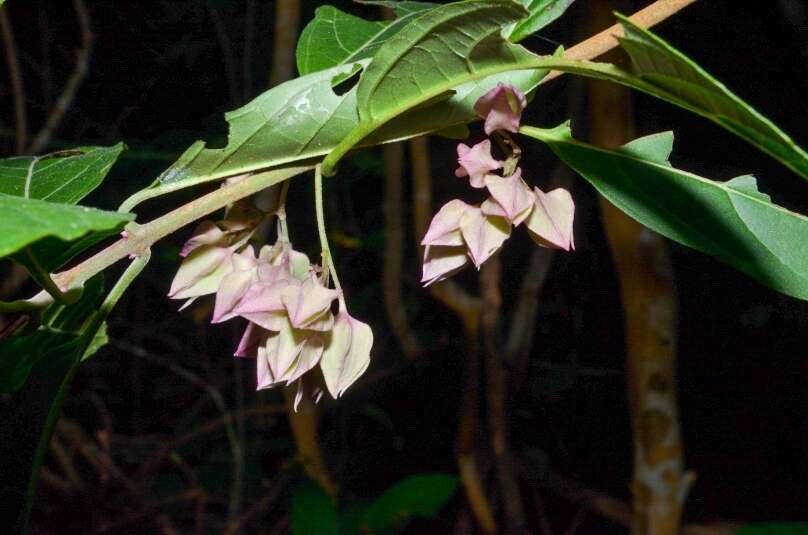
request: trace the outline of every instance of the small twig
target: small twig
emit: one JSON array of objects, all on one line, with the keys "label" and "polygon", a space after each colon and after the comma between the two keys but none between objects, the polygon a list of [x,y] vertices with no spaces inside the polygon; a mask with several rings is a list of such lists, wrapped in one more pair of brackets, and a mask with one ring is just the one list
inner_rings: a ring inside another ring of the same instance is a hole
[{"label": "small twig", "polygon": [[385,243],[382,282],[384,303],[391,329],[404,355],[411,360],[418,358],[422,350],[410,327],[401,292],[404,258],[403,249],[405,245],[402,209],[403,201],[403,167],[404,145],[399,143],[384,145],[385,178],[384,206],[385,226]]},{"label": "small twig", "polygon": [[14,101],[15,119],[15,153],[23,154],[27,145],[28,137],[28,125],[25,92],[12,25],[8,15],[8,7],[0,7],[0,34],[4,43],[6,63],[9,75],[11,88]]},{"label": "small twig", "polygon": [[300,23],[301,7],[301,0],[284,0],[275,2],[275,12],[272,67],[270,78],[270,86],[274,86],[292,78],[295,71],[295,59],[293,51],[295,50]]},{"label": "small twig", "polygon": [[460,403],[456,441],[456,458],[460,480],[463,486],[470,510],[483,533],[489,534],[498,532],[492,506],[486,494],[482,476],[477,457],[479,441],[479,428],[480,354],[478,335],[475,322],[474,329],[465,331],[468,349],[464,357],[466,366]]},{"label": "small twig", "polygon": [[140,467],[138,471],[142,477],[156,470],[170,453],[172,451],[202,435],[218,430],[221,426],[231,425],[236,417],[243,417],[259,415],[280,414],[285,412],[285,407],[281,405],[268,405],[263,406],[248,408],[238,413],[230,412],[219,418],[211,420],[181,435],[179,435],[159,445],[156,449],[155,453],[145,462]]},{"label": "small twig", "polygon": [[515,535],[524,533],[526,525],[523,502],[517,476],[515,472],[514,459],[508,435],[507,392],[508,377],[500,354],[499,331],[501,320],[502,297],[501,292],[501,259],[499,255],[493,255],[482,267],[479,274],[480,290],[483,304],[481,314],[481,331],[483,339],[484,356],[486,373],[485,378],[488,407],[488,426],[502,499],[505,521],[503,533]]},{"label": "small twig", "polygon": [[332,497],[336,496],[339,489],[330,472],[319,442],[319,419],[318,408],[310,396],[304,395],[298,404],[296,411],[294,407],[295,403],[296,384],[283,388],[287,417],[295,441],[296,451],[296,458],[309,478],[318,483],[325,493]]},{"label": "small twig", "polygon": [[[134,356],[165,368],[181,378],[205,391],[224,417],[229,414],[222,394],[216,387],[192,372],[176,364],[150,352],[141,347],[130,344],[123,340],[112,339],[110,344]],[[241,445],[238,441],[234,427],[231,421],[227,421],[224,425],[226,434],[230,447],[233,467],[229,508],[229,518],[233,519],[238,512],[238,504],[240,500],[242,480]]]},{"label": "small twig", "polygon": [[73,463],[73,455],[68,453],[55,433],[51,440],[50,449],[51,452],[61,468],[62,472],[70,486],[75,490],[79,490],[83,488],[84,484],[79,475]]},{"label": "small twig", "polygon": [[[625,35],[621,24],[614,24],[605,30],[566,50],[564,54],[564,59],[583,60],[590,60],[598,57],[617,47],[619,43],[616,39]],[[630,16],[629,19],[640,27],[649,28],[665,20],[697,0],[657,0],[657,1]],[[562,75],[562,71],[551,71],[541,82],[545,83]]]},{"label": "small twig", "polygon": [[61,124],[66,113],[74,101],[79,88],[85,79],[89,70],[90,58],[94,41],[89,13],[83,0],[72,0],[79,24],[81,43],[73,71],[67,81],[62,92],[52,108],[43,127],[34,138],[30,146],[24,151],[27,153],[36,154],[42,151],[49,143],[52,137]]},{"label": "small twig", "polygon": [[291,479],[290,475],[283,470],[277,477],[266,493],[257,500],[238,517],[229,523],[224,535],[235,535],[256,515],[266,511],[269,505],[273,503],[279,496],[281,492],[289,483]]},{"label": "small twig", "polygon": [[[410,141],[410,151],[412,172],[413,208],[413,226],[416,243],[419,251],[424,252],[419,242],[425,233],[432,215],[432,183],[431,160],[429,152],[428,139],[423,136]],[[479,320],[480,299],[473,296],[452,280],[446,280],[429,287],[430,293],[445,306],[454,312],[462,321],[467,331],[477,331],[477,324]]]}]

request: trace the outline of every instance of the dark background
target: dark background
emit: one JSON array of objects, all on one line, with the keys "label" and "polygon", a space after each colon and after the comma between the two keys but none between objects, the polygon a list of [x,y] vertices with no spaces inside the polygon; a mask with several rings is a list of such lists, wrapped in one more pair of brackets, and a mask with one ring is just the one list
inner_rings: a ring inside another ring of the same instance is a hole
[{"label": "dark background", "polygon": [[[808,304],[775,293],[716,260],[671,243],[679,302],[679,390],[687,466],[699,474],[684,513],[687,522],[783,520],[808,520],[808,358]],[[260,93],[269,84],[274,2],[257,2],[252,61],[243,66],[244,1],[211,1],[88,2],[96,39],[89,75],[50,148],[126,141],[130,148],[89,204],[113,209],[130,193],[146,185],[196,138],[222,145],[227,132],[222,115]],[[405,362],[386,324],[379,281],[384,240],[380,149],[354,157],[328,187],[327,214],[332,229],[351,239],[333,250],[354,315],[372,324],[377,339],[367,375],[338,402],[324,400],[321,441],[334,475],[348,495],[369,499],[408,474],[431,471],[455,472],[454,441],[465,350],[458,321],[418,286],[419,265],[414,246],[406,246],[405,302],[412,326],[428,353],[416,362]],[[576,252],[556,255],[542,294],[532,366],[508,401],[513,447],[537,474],[560,472],[616,498],[629,499],[631,444],[624,381],[624,334],[617,282],[592,187],[576,177],[572,190],[576,201]],[[80,370],[64,413],[91,434],[110,428],[113,452],[123,468],[134,471],[144,456],[158,444],[220,415],[202,390],[166,367],[166,362],[187,370],[221,390],[229,408],[255,405],[253,368],[230,358],[241,325],[207,325],[211,304],[208,299],[181,313],[165,295],[178,262],[177,253],[190,228],[158,245],[151,265],[122,302],[110,322],[111,343]],[[703,0],[654,29],[806,146],[806,97],[808,93],[808,7],[800,0],[745,2]],[[783,167],[706,120],[644,96],[636,96],[637,136],[670,129],[676,133],[673,165],[720,181],[751,172],[758,177],[761,189],[782,205],[808,214],[807,185]],[[22,61],[31,125],[40,125],[72,65],[78,38],[70,2],[8,0]],[[246,453],[245,501],[248,505],[288,464],[295,450],[283,415],[247,419],[242,436]],[[49,533],[73,533],[125,510],[124,495],[104,486],[70,498],[45,489],[34,523]],[[227,448],[222,434],[202,435],[180,450],[207,490],[226,494],[229,483]],[[288,206],[293,242],[313,257],[317,254],[310,181],[295,179]],[[570,116],[568,92],[581,89],[567,76],[543,88],[530,107],[530,121],[550,127]],[[454,143],[436,138],[432,143],[436,206],[465,191],[453,177]],[[565,17],[543,32],[546,39],[570,45],[586,37],[588,1],[578,0]],[[531,243],[522,235],[509,240],[504,254],[506,295],[516,286]],[[4,71],[0,78],[0,154],[13,152],[13,119],[10,93]],[[526,142],[525,170],[536,184],[546,184],[556,163],[545,151]],[[412,525],[411,532],[449,532],[463,499],[459,494],[437,520]],[[237,91],[231,90],[213,17],[224,27],[238,65]],[[298,474],[282,489],[267,512],[265,528],[287,513],[290,493],[302,478]],[[551,521],[563,527],[576,511],[569,503],[542,492]],[[138,219],[144,221],[191,197],[189,191],[143,206]],[[155,483],[154,493],[170,494],[183,480],[168,467]],[[584,533],[621,533],[622,528],[590,514]],[[586,105],[572,115],[574,132],[586,137]],[[333,3],[356,14],[375,17],[377,10],[341,1]],[[555,44],[533,37],[524,44],[537,51],[551,51]],[[282,403],[279,391],[257,396],[266,407]],[[304,2],[304,25],[320,2]],[[191,505],[168,507],[180,518]],[[474,280],[467,272],[458,279],[473,288]]]}]

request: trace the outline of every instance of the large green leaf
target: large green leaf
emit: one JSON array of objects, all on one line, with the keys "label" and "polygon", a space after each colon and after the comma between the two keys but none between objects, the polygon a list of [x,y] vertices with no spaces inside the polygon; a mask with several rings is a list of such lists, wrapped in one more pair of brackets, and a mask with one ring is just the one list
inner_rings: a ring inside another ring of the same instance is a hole
[{"label": "large green leaf", "polygon": [[637,221],[661,234],[690,247],[715,256],[778,291],[808,301],[808,249],[800,245],[808,242],[808,218],[773,204],[766,195],[758,191],[754,177],[743,176],[724,183],[712,181],[672,167],[667,162],[674,135],[668,132],[639,139],[618,150],[605,150],[572,140],[567,124],[552,130],[523,127],[522,133],[547,143],[557,156],[590,182],[612,203]]},{"label": "large green leaf", "polygon": [[103,282],[100,275],[87,282],[80,300],[69,306],[52,304],[43,315],[43,323],[34,334],[4,340],[0,345],[0,378],[4,390],[17,390],[4,402],[0,416],[0,474],[0,502],[3,506],[0,516],[0,525],[6,526],[9,533],[23,532],[34,496],[40,467],[48,448],[51,435],[74,375],[81,361],[103,345],[103,316],[97,311],[103,290]]},{"label": "large green leaf", "polygon": [[633,74],[647,85],[639,88],[708,118],[773,156],[804,178],[808,180],[808,155],[785,133],[687,57],[650,31],[640,28],[624,17],[619,17],[625,30],[625,37],[619,39],[621,45],[631,57]]},{"label": "large green leaf", "polygon": [[381,126],[410,110],[449,98],[457,86],[507,71],[527,67],[536,57],[523,48],[508,42],[501,35],[503,27],[519,20],[528,14],[524,7],[511,0],[470,0],[445,5],[421,15],[385,43],[378,51],[360,79],[357,89],[357,104],[360,123],[328,156],[323,163],[323,174],[331,175],[340,158],[350,149]]},{"label": "large green leaf", "polygon": [[435,5],[415,3],[408,9],[402,6],[396,6],[399,17],[392,22],[382,21],[369,21],[344,12],[332,6],[321,6],[315,12],[315,17],[304,29],[297,44],[296,57],[299,73],[303,75],[340,65],[365,59],[371,58],[385,41],[395,34],[425,10],[432,9]]},{"label": "large green leaf", "polygon": [[527,11],[520,5],[510,0],[472,0],[445,5],[421,16],[385,43],[363,74],[357,89],[357,104],[361,123],[373,123],[377,127],[405,111],[441,96],[460,84],[505,70],[502,64],[515,63],[527,53],[522,49],[511,45],[500,36],[502,27],[527,15]]},{"label": "large green leaf", "polygon": [[564,14],[567,9],[575,0],[519,0],[528,9],[529,13],[528,17],[521,21],[507,28],[505,33],[509,40],[513,42],[518,42],[536,32],[554,21]]},{"label": "large green leaf", "polygon": [[[123,204],[122,208],[129,209],[143,200],[200,183],[322,156],[329,153],[355,131],[359,123],[356,86],[339,96],[332,88],[334,82],[354,72],[356,65],[367,65],[368,59],[312,73],[274,87],[243,107],[225,115],[230,127],[228,144],[223,149],[206,149],[203,141],[196,142],[168,169],[159,177],[152,188],[134,195]],[[486,77],[484,71],[452,81],[454,92],[445,91],[446,100],[426,106],[427,98],[415,109],[400,109],[401,115],[359,144],[365,146],[441,131],[454,126],[463,125],[475,119],[473,105],[477,98],[499,81],[513,84],[527,93],[536,86],[547,70],[506,72],[509,64],[503,64],[496,70],[500,75]],[[517,45],[507,45],[528,59],[534,57]],[[521,7],[509,1],[498,0],[497,4],[507,5],[523,11]],[[406,29],[422,19],[418,18],[406,26]]]},{"label": "large green leaf", "polygon": [[125,147],[121,142],[111,147],[83,147],[54,153],[39,157],[13,157],[0,160],[0,193],[58,203],[76,204],[100,184]]},{"label": "large green leaf", "polygon": [[[15,205],[14,212],[8,212],[9,218],[4,221],[7,225],[14,225],[19,238],[26,242],[25,236],[33,232],[39,237],[22,252],[16,254],[12,257],[37,276],[37,268],[48,273],[60,267],[78,253],[117,231],[121,225],[109,222],[106,216],[103,221],[96,219],[83,230],[76,228],[61,229],[73,237],[56,234],[52,235],[40,226],[32,229],[29,220],[17,218],[15,214],[26,213],[31,205],[23,199],[35,199],[60,204],[33,203],[38,216],[43,216],[42,210],[51,208],[62,217],[52,225],[59,229],[75,217],[77,224],[84,225],[88,222],[85,209],[65,206],[75,204],[99,186],[124,149],[124,145],[120,143],[111,147],[84,147],[57,152],[38,157],[16,157],[0,160],[0,194],[23,198],[18,201],[6,198],[4,206]],[[64,242],[78,237],[82,239],[71,243]],[[0,239],[0,251],[5,237],[5,233]]]},{"label": "large green leaf", "polygon": [[108,212],[92,208],[53,203],[35,199],[13,196],[0,192],[0,258],[9,255],[44,238],[53,237],[66,241],[74,240],[94,231],[106,231],[117,230],[133,218],[131,214]]},{"label": "large green leaf", "polygon": [[361,523],[363,532],[374,533],[386,533],[403,528],[413,517],[434,517],[438,512],[455,493],[458,485],[457,477],[444,474],[419,474],[405,478],[386,491],[369,506],[364,515]]}]

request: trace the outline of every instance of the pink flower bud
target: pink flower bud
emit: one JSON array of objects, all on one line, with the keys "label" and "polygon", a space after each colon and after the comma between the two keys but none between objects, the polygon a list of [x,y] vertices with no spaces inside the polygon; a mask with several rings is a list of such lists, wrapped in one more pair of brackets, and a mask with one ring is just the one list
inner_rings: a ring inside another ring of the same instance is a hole
[{"label": "pink flower bud", "polygon": [[506,130],[514,133],[518,132],[522,112],[527,103],[524,93],[516,87],[498,82],[496,87],[478,99],[474,107],[476,114],[485,120],[484,127],[485,132],[489,135],[496,130]]},{"label": "pink flower bud", "polygon": [[486,174],[502,167],[503,163],[493,158],[491,154],[491,141],[487,139],[471,147],[461,143],[457,146],[458,162],[460,166],[455,172],[456,177],[462,177],[469,176],[471,186],[477,188],[483,188],[485,185],[484,179]]}]

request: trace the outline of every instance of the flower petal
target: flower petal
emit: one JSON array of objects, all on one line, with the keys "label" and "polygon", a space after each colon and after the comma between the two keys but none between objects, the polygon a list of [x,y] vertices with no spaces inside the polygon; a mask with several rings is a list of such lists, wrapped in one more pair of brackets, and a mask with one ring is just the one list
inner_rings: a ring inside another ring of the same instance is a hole
[{"label": "flower petal", "polygon": [[470,256],[477,269],[492,255],[496,252],[510,235],[511,226],[507,219],[494,216],[485,216],[479,207],[465,213],[461,223],[461,231]]},{"label": "flower petal", "polygon": [[271,372],[276,381],[284,380],[291,366],[300,353],[310,334],[306,332],[292,327],[291,323],[288,321],[284,321],[278,334],[277,346],[274,349],[274,354],[268,354],[268,360]]},{"label": "flower petal", "polygon": [[477,188],[485,187],[484,178],[487,173],[502,167],[503,163],[493,158],[491,154],[491,141],[487,139],[471,147],[460,142],[457,148],[459,168],[455,172],[456,177],[462,177],[469,176],[471,186]]},{"label": "flower petal", "polygon": [[217,290],[214,310],[211,323],[220,323],[236,316],[234,309],[247,292],[252,284],[256,282],[257,275],[255,254],[252,247],[248,246],[245,251],[232,257],[234,271],[223,278]]},{"label": "flower petal", "polygon": [[566,250],[574,249],[573,225],[575,205],[570,193],[562,188],[558,188],[546,194],[539,189],[535,188],[535,201],[533,211],[527,220],[526,225],[533,240],[541,246]]},{"label": "flower petal", "polygon": [[249,321],[236,350],[233,356],[240,357],[255,357],[257,353],[258,347],[266,344],[266,340],[270,334],[268,331]]},{"label": "flower petal", "polygon": [[288,377],[284,377],[288,385],[289,384],[300,378],[319,363],[323,353],[325,345],[325,335],[319,333],[310,337],[305,343],[298,357],[289,370]]},{"label": "flower petal", "polygon": [[484,129],[489,136],[494,130],[506,130],[514,133],[518,132],[522,112],[526,104],[526,98],[523,92],[517,88],[508,84],[498,83],[496,87],[478,99],[474,107],[476,114],[485,120]]},{"label": "flower petal", "polygon": [[468,261],[468,256],[464,245],[462,246],[447,247],[441,246],[426,246],[424,256],[423,268],[421,281],[424,287],[445,279],[462,269]]},{"label": "flower petal", "polygon": [[371,328],[366,324],[350,316],[345,310],[341,310],[337,316],[335,324],[320,361],[320,365],[328,390],[335,399],[341,396],[348,387],[355,382],[369,366],[371,349],[373,344],[373,336]]},{"label": "flower petal", "polygon": [[316,322],[322,314],[330,308],[332,301],[340,296],[340,291],[327,288],[320,283],[318,279],[312,275],[299,286],[287,286],[282,293],[281,299],[288,313],[292,325],[297,328],[307,328],[308,324]]},{"label": "flower petal", "polygon": [[173,281],[168,295],[173,299],[185,299],[214,293],[217,289],[221,280],[232,271],[232,265],[231,258],[234,252],[229,248],[210,246],[203,246],[193,250],[183,261]]},{"label": "flower petal", "polygon": [[421,242],[421,245],[463,245],[462,237],[456,232],[460,227],[460,221],[464,214],[471,206],[461,200],[455,199],[445,204],[436,214],[433,218],[425,235]]},{"label": "flower petal", "polygon": [[534,204],[535,196],[528,186],[521,177],[521,169],[517,168],[510,177],[501,177],[494,175],[486,175],[485,184],[492,196],[502,208],[506,216],[514,226],[517,226],[529,216]]},{"label": "flower petal", "polygon": [[201,222],[195,229],[191,238],[186,241],[179,255],[184,258],[194,250],[204,245],[225,245],[225,233],[212,221],[205,221]]}]

